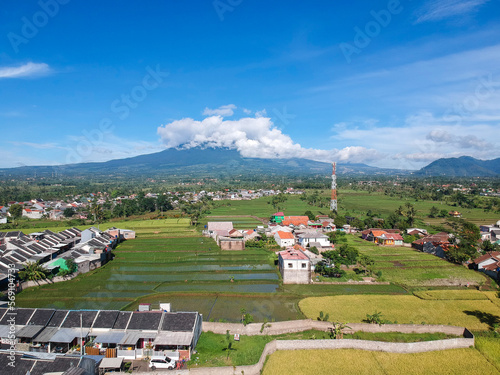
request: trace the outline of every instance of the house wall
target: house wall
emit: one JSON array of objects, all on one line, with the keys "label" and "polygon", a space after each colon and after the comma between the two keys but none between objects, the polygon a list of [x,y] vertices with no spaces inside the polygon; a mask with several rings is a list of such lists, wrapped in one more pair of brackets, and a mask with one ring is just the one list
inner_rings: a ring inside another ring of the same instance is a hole
[{"label": "house wall", "polygon": [[[279,269],[283,279],[283,284],[309,284],[311,281],[311,264],[310,260],[291,260],[283,259],[280,255],[279,260]],[[303,268],[302,264],[306,264],[305,268]]]},{"label": "house wall", "polygon": [[220,240],[220,244],[221,250],[244,250],[245,248],[245,242],[242,238],[241,240]]}]

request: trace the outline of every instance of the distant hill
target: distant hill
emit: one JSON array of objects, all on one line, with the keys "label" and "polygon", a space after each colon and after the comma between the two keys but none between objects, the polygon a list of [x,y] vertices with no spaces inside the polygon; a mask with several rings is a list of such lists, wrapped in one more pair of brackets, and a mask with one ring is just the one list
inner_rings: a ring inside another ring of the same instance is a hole
[{"label": "distant hill", "polygon": [[439,159],[420,169],[415,175],[428,176],[466,177],[492,177],[500,175],[500,158],[492,160],[481,160],[466,156],[455,158],[445,158]]},{"label": "distant hill", "polygon": [[[167,149],[160,152],[104,162],[84,163],[59,166],[43,166],[0,169],[0,176],[8,176],[15,177],[36,175],[40,177],[44,175],[50,176],[56,173],[61,176],[119,176],[123,177],[130,176],[209,177],[227,177],[245,174],[274,175],[331,175],[331,164],[304,159],[293,158],[287,159],[274,159],[244,158],[235,150],[220,148],[191,148],[189,149]],[[353,175],[380,175],[403,174],[407,172],[399,170],[383,169],[361,164],[343,163],[345,164],[337,164],[337,173]]]}]

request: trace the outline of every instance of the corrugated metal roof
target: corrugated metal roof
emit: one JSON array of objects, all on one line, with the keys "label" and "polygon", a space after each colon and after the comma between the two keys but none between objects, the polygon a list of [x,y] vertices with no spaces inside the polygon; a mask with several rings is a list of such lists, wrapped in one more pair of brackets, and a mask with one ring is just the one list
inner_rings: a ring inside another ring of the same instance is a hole
[{"label": "corrugated metal roof", "polygon": [[58,328],[56,327],[47,327],[33,340],[36,342],[45,342],[43,343],[49,342],[49,341],[55,334],[58,330]]},{"label": "corrugated metal roof", "polygon": [[25,338],[32,338],[34,337],[43,330],[44,326],[38,325],[27,325],[16,332],[16,336],[18,337]]},{"label": "corrugated metal roof", "polygon": [[187,346],[191,344],[193,337],[193,332],[173,332],[161,331],[156,337],[153,343],[155,345],[183,345]]},{"label": "corrugated metal roof", "polygon": [[100,369],[114,369],[121,368],[121,366],[123,362],[123,358],[103,358],[99,366]]},{"label": "corrugated metal roof", "polygon": [[99,334],[94,340],[94,342],[100,343],[117,344],[122,340],[126,333],[124,332],[107,332],[105,333]]},{"label": "corrugated metal roof", "polygon": [[88,334],[89,330],[84,328],[85,329],[80,330],[80,328],[62,328],[56,332],[49,341],[49,342],[60,343],[71,343],[76,337],[80,338],[81,336],[86,337]]},{"label": "corrugated metal roof", "polygon": [[124,345],[136,345],[139,340],[139,339],[143,338],[144,339],[153,339],[158,335],[155,333],[147,333],[138,331],[135,331],[131,332],[127,332],[126,334],[119,343],[119,344]]}]

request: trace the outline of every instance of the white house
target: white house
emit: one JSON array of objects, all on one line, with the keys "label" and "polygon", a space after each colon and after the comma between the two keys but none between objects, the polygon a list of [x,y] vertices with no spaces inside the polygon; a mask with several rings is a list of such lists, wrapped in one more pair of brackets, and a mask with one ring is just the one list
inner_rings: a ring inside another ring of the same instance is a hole
[{"label": "white house", "polygon": [[330,247],[331,245],[328,236],[319,232],[315,231],[308,231],[310,232],[305,232],[298,235],[298,240],[300,245],[305,248],[305,247],[309,246],[310,242],[318,243],[323,247]]},{"label": "white house", "polygon": [[500,252],[496,251],[497,252],[491,252],[484,255],[474,260],[478,270],[484,272],[489,275],[493,277],[498,277],[500,270]]},{"label": "white house", "polygon": [[42,210],[33,210],[28,208],[24,208],[22,212],[22,216],[25,217],[32,219],[41,219],[44,213]]},{"label": "white house", "polygon": [[283,279],[283,284],[309,284],[311,281],[311,260],[304,252],[298,249],[290,248],[278,253],[279,257],[279,269]]},{"label": "white house", "polygon": [[277,243],[280,247],[289,247],[294,245],[295,243],[295,238],[292,232],[278,231],[274,234],[274,238]]}]

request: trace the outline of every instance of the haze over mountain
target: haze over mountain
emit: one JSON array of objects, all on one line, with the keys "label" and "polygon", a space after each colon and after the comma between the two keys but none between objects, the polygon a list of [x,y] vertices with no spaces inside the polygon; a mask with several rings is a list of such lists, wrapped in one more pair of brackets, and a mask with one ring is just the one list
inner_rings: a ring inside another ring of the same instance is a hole
[{"label": "haze over mountain", "polygon": [[414,174],[422,176],[437,176],[460,177],[491,177],[500,175],[500,158],[489,160],[481,160],[468,156],[464,156],[456,158],[445,158],[439,159],[431,163]]},{"label": "haze over mountain", "polygon": [[[241,156],[238,151],[225,148],[197,148],[179,149],[171,148],[160,152],[122,159],[118,159],[105,162],[85,163],[56,166],[37,166],[0,169],[0,176],[40,176],[44,175],[51,176],[56,173],[61,176],[83,176],[87,175],[100,176],[152,176],[179,177],[229,177],[243,174],[288,175],[301,175],[305,176],[318,175],[330,175],[332,171],[331,163],[296,158],[280,159],[246,158]],[[368,175],[406,173],[399,170],[383,169],[358,163],[337,163],[337,174],[361,174]]]}]

